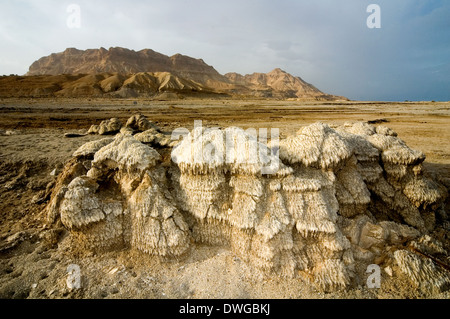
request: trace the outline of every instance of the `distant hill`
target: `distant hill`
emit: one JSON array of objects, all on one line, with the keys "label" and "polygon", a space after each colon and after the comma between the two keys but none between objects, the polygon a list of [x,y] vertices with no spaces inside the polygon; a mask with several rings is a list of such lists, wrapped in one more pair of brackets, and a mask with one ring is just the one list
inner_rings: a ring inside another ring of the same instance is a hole
[{"label": "distant hill", "polygon": [[[62,52],[43,57],[32,64],[25,78],[16,76],[14,80],[0,79],[3,85],[0,89],[0,96],[16,96],[21,94],[27,96],[96,96],[108,95],[113,96],[152,96],[166,91],[186,94],[195,93],[221,94],[270,98],[291,98],[321,100],[339,100],[347,98],[327,94],[322,92],[311,84],[280,69],[276,69],[266,74],[262,73],[255,73],[248,75],[241,75],[237,73],[230,73],[223,75],[202,60],[179,54],[168,56],[149,49],[137,51],[116,47],[108,50],[104,48],[84,50],[69,48]],[[8,91],[8,87],[15,87],[16,91],[12,92]]]},{"label": "distant hill", "polygon": [[296,77],[278,68],[266,74],[262,73],[255,73],[248,75],[243,75],[236,73],[228,73],[224,75],[231,82],[244,87],[248,90],[253,91],[255,95],[266,97],[294,98],[307,99],[329,100],[342,99],[347,100],[343,97],[339,97],[323,93],[313,85],[306,82],[299,77]]}]

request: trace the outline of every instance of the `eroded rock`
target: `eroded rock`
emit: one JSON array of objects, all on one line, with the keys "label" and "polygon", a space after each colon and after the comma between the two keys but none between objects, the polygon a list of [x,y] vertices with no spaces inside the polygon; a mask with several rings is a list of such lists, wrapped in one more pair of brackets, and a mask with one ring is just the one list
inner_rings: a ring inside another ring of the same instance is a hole
[{"label": "eroded rock", "polygon": [[122,124],[119,119],[115,118],[111,118],[111,119],[103,121],[98,125],[92,125],[88,131],[88,134],[111,135],[113,135],[119,132],[122,127]]}]

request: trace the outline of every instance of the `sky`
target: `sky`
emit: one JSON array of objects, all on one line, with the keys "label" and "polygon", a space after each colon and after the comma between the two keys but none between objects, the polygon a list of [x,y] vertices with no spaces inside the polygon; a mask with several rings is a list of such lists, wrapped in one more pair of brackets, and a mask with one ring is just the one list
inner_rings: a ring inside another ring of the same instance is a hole
[{"label": "sky", "polygon": [[[148,48],[170,56],[178,53],[202,59],[222,74],[233,72],[244,74],[259,72],[267,73],[276,68],[280,68],[312,84],[325,93],[345,96],[353,100],[407,101],[450,101],[450,0],[221,0],[119,0],[0,0],[0,74],[25,74],[32,63],[41,57],[63,51],[69,47],[84,49],[122,47],[137,50]],[[378,4],[379,15],[374,11],[366,11],[370,4]],[[367,20],[379,23],[379,28],[369,28]],[[80,9],[79,14],[68,10],[73,3]]]}]

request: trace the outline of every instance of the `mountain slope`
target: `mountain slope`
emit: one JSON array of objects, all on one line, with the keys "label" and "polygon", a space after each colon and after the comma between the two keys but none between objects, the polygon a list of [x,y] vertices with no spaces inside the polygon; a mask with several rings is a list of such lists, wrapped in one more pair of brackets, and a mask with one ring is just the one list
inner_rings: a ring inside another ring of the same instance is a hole
[{"label": "mountain slope", "polygon": [[176,93],[184,96],[204,94],[210,95],[216,93],[209,89],[195,82],[179,77],[167,72],[142,72],[137,74],[125,75],[114,73],[85,74],[69,75],[50,75],[16,76],[0,77],[0,97],[115,97],[158,97],[165,93]]}]

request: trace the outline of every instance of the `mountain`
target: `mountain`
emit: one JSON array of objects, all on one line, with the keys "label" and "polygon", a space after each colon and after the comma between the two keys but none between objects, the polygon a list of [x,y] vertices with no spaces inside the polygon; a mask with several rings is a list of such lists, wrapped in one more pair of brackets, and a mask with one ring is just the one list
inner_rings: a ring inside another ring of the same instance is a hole
[{"label": "mountain", "polygon": [[193,58],[179,54],[174,55],[170,57],[149,49],[137,51],[118,47],[107,50],[104,48],[96,49],[80,50],[73,48],[69,48],[60,53],[54,53],[49,56],[41,58],[30,66],[27,76],[40,75],[83,74],[110,73],[131,74],[146,72],[169,72],[177,76],[186,78],[206,85],[210,84],[214,86],[216,82],[227,82],[227,79],[216,71],[213,67],[206,64],[203,60]]},{"label": "mountain", "polygon": [[[54,81],[47,77],[42,87],[38,87],[39,80],[21,80],[14,83],[33,83],[33,92],[53,95],[74,96],[98,95],[109,94],[139,96],[143,95],[150,96],[163,91],[203,92],[254,97],[275,98],[289,98],[325,100],[347,99],[323,93],[311,84],[280,69],[276,69],[266,74],[262,73],[255,73],[248,75],[241,75],[237,73],[228,73],[223,75],[202,60],[179,54],[168,56],[149,49],[137,51],[118,47],[108,49],[103,48],[83,50],[69,48],[62,52],[43,57],[32,64],[26,76],[31,77],[70,75],[77,75],[77,78],[67,78],[62,82]],[[23,88],[18,92],[27,92],[28,88]]]},{"label": "mountain", "polygon": [[322,92],[311,84],[307,83],[299,77],[296,77],[278,68],[277,68],[268,73],[255,73],[247,75],[243,75],[236,73],[228,73],[224,75],[230,82],[244,87],[252,91],[256,95],[267,97],[297,98],[304,99],[309,99],[311,98],[328,100],[337,99],[344,99],[346,98],[333,96]]}]

